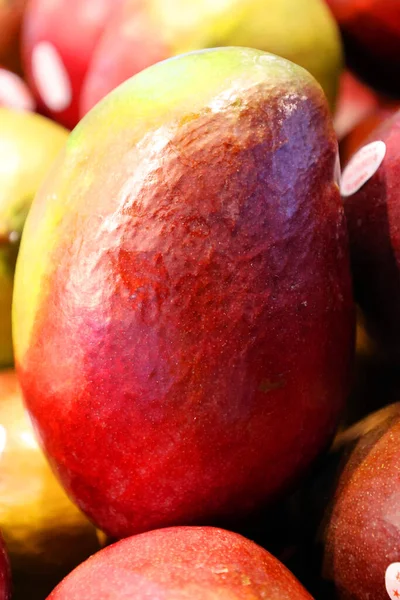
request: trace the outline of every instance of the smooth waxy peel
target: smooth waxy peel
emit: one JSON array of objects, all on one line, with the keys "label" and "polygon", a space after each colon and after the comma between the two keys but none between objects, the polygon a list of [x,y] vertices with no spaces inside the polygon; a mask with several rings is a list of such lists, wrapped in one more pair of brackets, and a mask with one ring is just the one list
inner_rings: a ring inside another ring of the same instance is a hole
[{"label": "smooth waxy peel", "polygon": [[[46,451],[70,494],[95,522],[112,535],[121,536],[167,524],[208,520],[245,513],[275,496],[299,476],[332,435],[347,389],[353,348],[354,318],[343,213],[335,173],[337,145],[323,92],[308,72],[282,59],[250,49],[230,48],[190,54],[156,65],[124,84],[94,109],[71,134],[65,152],[36,199],[26,225],[18,263],[14,308],[15,350],[24,396]],[[23,300],[28,289],[32,300],[27,308]],[[35,247],[36,263],[29,260]]]},{"label": "smooth waxy peel", "polygon": [[[398,362],[400,355],[400,314],[399,309],[400,295],[399,276],[400,260],[400,242],[398,233],[400,221],[398,194],[400,155],[400,113],[398,110],[392,117],[385,120],[374,129],[365,141],[365,145],[378,143],[379,150],[384,152],[384,158],[370,171],[371,177],[356,191],[344,199],[344,204],[348,226],[354,278],[354,285],[357,301],[364,312],[368,331],[391,360]],[[357,175],[357,169],[350,169],[352,176]]]}]

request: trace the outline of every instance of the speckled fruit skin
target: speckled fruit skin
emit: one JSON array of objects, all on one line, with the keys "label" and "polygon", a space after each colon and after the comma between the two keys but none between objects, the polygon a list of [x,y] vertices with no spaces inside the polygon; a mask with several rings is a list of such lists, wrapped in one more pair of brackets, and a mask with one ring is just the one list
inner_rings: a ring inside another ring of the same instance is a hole
[{"label": "speckled fruit skin", "polygon": [[77,600],[83,598],[90,600],[133,598],[138,600],[154,598],[162,600],[257,600],[313,600],[297,580],[281,563],[265,550],[249,540],[235,533],[211,527],[176,527],[146,533],[123,540],[94,555],[74,571],[53,591],[48,600]]},{"label": "speckled fruit skin", "polygon": [[182,0],[123,0],[122,8],[116,12],[95,49],[82,91],[81,106],[81,117],[102,98],[125,80],[158,61],[183,53],[200,49],[224,46],[247,46],[273,53],[299,64],[310,72],[321,84],[333,109],[335,102],[342,64],[342,50],[339,31],[323,0],[212,0],[198,0],[194,3]]},{"label": "speckled fruit skin", "polygon": [[[94,49],[102,32],[112,13],[118,6],[120,0],[29,0],[24,19],[22,34],[22,55],[24,67],[30,87],[35,93],[41,109],[57,121],[69,128],[73,128],[79,120],[79,101],[82,84]],[[51,43],[56,49],[67,71],[72,88],[72,102],[68,108],[59,112],[53,111],[45,104],[36,85],[32,69],[32,54],[35,46],[43,41]]]},{"label": "speckled fruit skin", "polygon": [[400,480],[400,404],[395,404],[381,410],[373,415],[372,427],[359,426],[367,429],[350,452],[342,469],[333,501],[326,519],[325,542],[324,575],[335,582],[340,600],[387,600],[388,596],[385,587],[385,570],[393,562],[400,562],[400,537],[398,516]]},{"label": "speckled fruit skin", "polygon": [[11,597],[10,570],[9,562],[4,543],[2,538],[0,534],[0,600],[9,600]]},{"label": "speckled fruit skin", "polygon": [[354,348],[354,316],[344,215],[336,178],[337,144],[327,104],[320,88],[307,72],[286,60],[254,50],[229,48],[189,54],[155,65],[128,81],[96,107],[71,134],[64,154],[34,202],[24,234],[18,262],[13,312],[15,357],[26,402],[47,453],[71,496],[101,528],[118,538],[160,526],[210,522],[221,517],[238,517],[279,494],[299,477],[332,436],[347,393]]},{"label": "speckled fruit skin", "polygon": [[382,92],[390,94],[396,97],[400,97],[400,3],[396,0],[327,0],[341,28],[346,54],[346,63],[367,83]]},{"label": "speckled fruit skin", "polygon": [[364,312],[368,331],[391,357],[398,359],[400,355],[400,287],[399,275],[400,243],[399,231],[400,223],[400,206],[398,190],[400,179],[400,111],[382,124],[366,139],[365,143],[381,140],[386,144],[386,155],[380,167],[371,179],[356,193],[345,199],[344,205],[348,225],[356,298]]}]

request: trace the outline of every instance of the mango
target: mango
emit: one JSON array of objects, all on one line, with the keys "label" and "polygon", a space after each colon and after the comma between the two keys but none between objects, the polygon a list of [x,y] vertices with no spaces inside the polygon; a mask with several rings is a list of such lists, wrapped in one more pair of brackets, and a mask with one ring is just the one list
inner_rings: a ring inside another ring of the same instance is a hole
[{"label": "mango", "polygon": [[[0,366],[11,365],[13,360],[11,329],[11,308],[15,263],[22,231],[33,197],[60,149],[66,141],[67,133],[65,129],[45,118],[32,113],[13,110],[0,106]],[[25,301],[29,302],[29,294]]]},{"label": "mango", "polygon": [[25,227],[17,267],[13,312],[16,363],[25,401],[45,451],[69,494],[95,523],[108,534],[117,538],[161,526],[241,517],[277,497],[296,482],[333,436],[349,387],[354,351],[355,318],[344,213],[338,186],[338,148],[327,101],[320,86],[308,72],[287,60],[249,48],[224,48],[190,53],[153,65],[115,90],[80,122],[35,199]]}]

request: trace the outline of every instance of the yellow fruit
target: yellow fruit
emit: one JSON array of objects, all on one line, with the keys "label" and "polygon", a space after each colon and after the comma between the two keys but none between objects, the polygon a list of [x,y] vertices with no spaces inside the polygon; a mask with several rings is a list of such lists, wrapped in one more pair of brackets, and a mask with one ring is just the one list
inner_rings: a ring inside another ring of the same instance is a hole
[{"label": "yellow fruit", "polygon": [[339,31],[335,21],[323,0],[203,0],[199,2],[187,2],[187,0],[150,0],[149,5],[153,11],[152,18],[162,24],[165,43],[174,49],[175,54],[201,48],[232,45],[254,47],[281,56],[307,69],[317,80],[323,88],[331,106],[335,104],[343,58]]},{"label": "yellow fruit", "polygon": [[12,364],[11,320],[11,304],[15,263],[24,222],[35,194],[59,151],[64,144],[68,134],[67,130],[43,117],[33,113],[14,111],[0,107],[0,367]]}]

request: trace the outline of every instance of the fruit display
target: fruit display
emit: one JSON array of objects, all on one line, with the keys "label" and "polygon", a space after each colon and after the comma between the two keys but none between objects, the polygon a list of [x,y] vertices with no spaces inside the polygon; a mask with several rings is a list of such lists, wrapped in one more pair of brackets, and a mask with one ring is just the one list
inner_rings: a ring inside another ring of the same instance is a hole
[{"label": "fruit display", "polygon": [[22,52],[28,80],[43,110],[61,123],[70,128],[98,101],[121,83],[139,71],[159,61],[188,51],[217,46],[249,46],[272,52],[294,61],[309,69],[324,88],[333,107],[342,61],[338,29],[322,0],[219,0],[212,2],[205,0],[189,3],[176,0],[98,0],[30,0],[24,21]]},{"label": "fruit display", "polygon": [[270,600],[312,600],[312,598],[289,571],[269,553],[252,542],[234,533],[211,527],[175,527],[146,533],[123,540],[99,552],[75,570],[53,591],[48,600],[76,600],[83,598],[90,600],[129,598],[144,600],[149,598],[207,600],[219,598],[236,600],[255,598]]},{"label": "fruit display", "polygon": [[120,537],[157,527],[243,515],[271,499],[295,482],[332,437],[349,388],[354,349],[354,313],[344,216],[337,181],[337,144],[326,99],[310,73],[288,61],[253,49],[229,48],[191,53],[156,65],[138,74],[99,104],[72,133],[58,164],[36,197],[25,226],[16,273],[13,315],[16,362],[25,400],[46,451],[64,485],[81,509],[107,534]]},{"label": "fruit display", "polygon": [[0,285],[0,366],[7,366],[13,362],[11,331],[11,309],[15,263],[24,222],[31,203],[37,190],[59,151],[66,141],[67,131],[51,121],[33,113],[0,107]]},{"label": "fruit display", "polygon": [[6,69],[0,68],[0,107],[5,107],[20,110],[25,110],[34,111],[36,107],[36,104],[33,96],[24,80],[16,74]]},{"label": "fruit display", "polygon": [[333,501],[329,507],[326,519],[324,569],[324,576],[334,581],[339,599],[363,600],[368,597],[377,600],[384,600],[397,598],[396,591],[400,594],[399,541],[399,523],[398,514],[399,506],[400,412],[399,403],[385,408],[357,426],[359,431],[349,430],[353,440],[347,449],[347,456],[341,471]]},{"label": "fruit display", "polygon": [[400,0],[6,0],[0,1],[0,600],[162,600],[383,600],[400,598],[400,552],[398,545],[397,443],[400,409],[400,276],[397,262],[400,255],[400,71]]},{"label": "fruit display", "polygon": [[[1,469],[0,488],[0,526],[7,548],[14,573],[21,575],[13,589],[22,598],[20,587],[26,590],[39,585],[49,593],[56,583],[73,568],[100,548],[98,537],[95,529],[71,502],[57,481],[35,439],[31,424],[23,406],[21,394],[15,372],[8,370],[0,372],[0,428],[1,444],[0,465]],[[32,590],[30,598],[34,597]]]},{"label": "fruit display", "polygon": [[366,144],[350,161],[343,174],[341,191],[345,194],[344,203],[349,232],[356,298],[364,312],[367,327],[372,336],[376,338],[390,356],[397,357],[400,349],[400,312],[398,308],[400,297],[400,292],[398,258],[400,250],[398,232],[400,225],[400,219],[397,187],[400,165],[400,111],[391,118],[383,122],[366,140]]},{"label": "fruit display", "polygon": [[345,47],[347,64],[367,83],[383,93],[399,97],[400,93],[399,77],[400,73],[400,3],[396,0],[327,0],[328,3],[340,26]]}]

